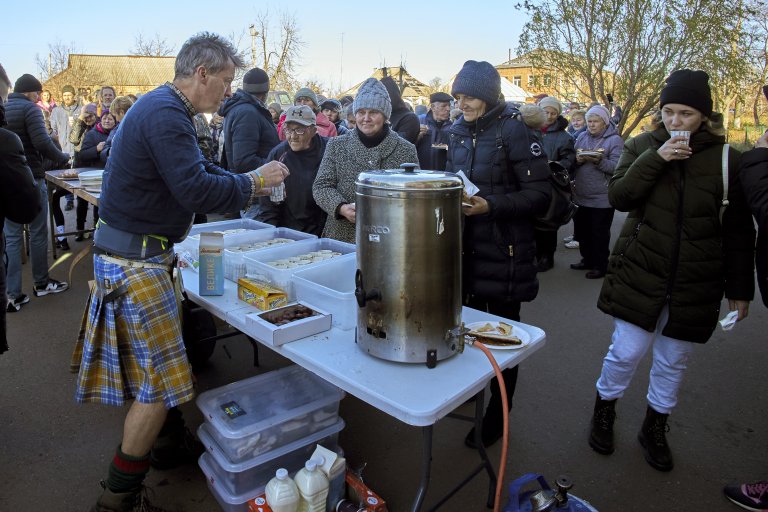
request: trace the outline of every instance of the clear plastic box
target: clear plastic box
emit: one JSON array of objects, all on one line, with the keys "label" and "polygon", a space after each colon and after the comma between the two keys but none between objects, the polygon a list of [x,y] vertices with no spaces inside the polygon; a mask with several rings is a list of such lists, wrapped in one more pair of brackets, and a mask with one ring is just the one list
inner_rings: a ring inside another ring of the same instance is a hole
[{"label": "clear plastic box", "polygon": [[[354,258],[356,245],[325,238],[313,240],[305,240],[272,249],[267,249],[244,257],[247,275],[268,282],[286,293],[289,301],[296,301],[296,296],[292,280],[294,272],[315,266],[324,265],[337,258]],[[276,261],[283,260],[319,251],[328,251],[342,253],[336,257],[301,265],[293,268],[277,268],[267,263]]]},{"label": "clear plastic box", "polygon": [[279,239],[288,240],[291,242],[318,238],[314,235],[287,228],[277,228],[271,230],[265,229],[247,232],[240,235],[235,235],[225,239],[224,262],[224,277],[235,282],[246,274],[246,267],[243,257],[257,251],[270,249],[286,243],[267,246],[251,250],[239,251],[234,249],[246,245],[267,243]]},{"label": "clear plastic box", "polygon": [[232,233],[224,233],[224,244],[225,248],[243,243],[257,231],[269,231],[277,229],[272,225],[248,219],[236,219],[231,220],[200,224],[193,225],[188,236],[176,246],[176,252],[185,251],[191,253],[193,261],[198,261],[199,257],[199,245],[200,233],[205,232],[212,232],[234,230],[245,230]]},{"label": "clear plastic box", "polygon": [[196,237],[202,232],[226,231],[238,229],[252,230],[270,228],[274,229],[276,227],[267,223],[260,222],[250,219],[241,219],[235,219],[212,222],[200,224],[195,224],[191,227],[187,238]]},{"label": "clear plastic box", "polygon": [[291,475],[299,470],[312,455],[318,443],[319,444],[338,453],[338,437],[345,424],[339,417],[336,422],[329,427],[311,435],[286,444],[279,445],[274,449],[261,455],[239,463],[232,463],[226,456],[211,434],[211,424],[203,423],[198,429],[198,437],[211,457],[210,462],[211,469],[218,483],[227,494],[244,496],[250,493],[252,489],[265,486],[274,475],[276,470],[281,467],[287,469]]},{"label": "clear plastic box", "polygon": [[212,427],[209,432],[232,463],[239,463],[311,435],[332,425],[337,421],[339,404],[344,395],[343,391],[296,364],[201,393],[195,402]]},{"label": "clear plastic box", "polygon": [[358,306],[355,295],[355,274],[357,267],[356,258],[336,258],[319,267],[309,268],[298,271],[293,275],[293,283],[295,288],[297,300],[314,306],[321,307],[332,315],[332,325],[343,330],[354,329],[357,324]]},{"label": "clear plastic box", "polygon": [[249,512],[248,501],[264,493],[266,485],[266,483],[252,488],[240,494],[234,494],[229,492],[223,487],[223,483],[213,468],[216,464],[211,454],[206,452],[201,455],[198,461],[198,464],[205,475],[207,486],[224,512]]}]

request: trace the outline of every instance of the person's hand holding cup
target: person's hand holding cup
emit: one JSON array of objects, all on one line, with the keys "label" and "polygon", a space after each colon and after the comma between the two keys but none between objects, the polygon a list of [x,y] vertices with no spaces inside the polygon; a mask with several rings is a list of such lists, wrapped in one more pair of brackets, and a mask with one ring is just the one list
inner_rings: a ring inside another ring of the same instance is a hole
[{"label": "person's hand holding cup", "polygon": [[262,189],[272,188],[280,185],[289,174],[288,168],[283,163],[276,161],[271,161],[252,172],[257,174],[256,179],[257,183],[259,182],[258,175],[259,175],[263,178],[264,182]]},{"label": "person's hand holding cup", "polygon": [[690,158],[692,151],[689,145],[690,141],[691,132],[683,130],[673,130],[669,132],[671,136],[656,152],[666,161],[679,160],[684,160]]}]

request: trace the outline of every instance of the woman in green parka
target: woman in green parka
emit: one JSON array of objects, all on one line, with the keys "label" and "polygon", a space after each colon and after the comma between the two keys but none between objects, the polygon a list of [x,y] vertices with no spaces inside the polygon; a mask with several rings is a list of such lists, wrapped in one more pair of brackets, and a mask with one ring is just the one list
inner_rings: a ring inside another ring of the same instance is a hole
[{"label": "woman in green parka", "polygon": [[646,461],[657,470],[668,471],[673,468],[673,459],[666,438],[668,414],[674,409],[687,362],[696,344],[706,343],[717,325],[723,294],[729,301],[729,310],[738,312],[738,320],[745,318],[754,292],[754,228],[739,180],[739,153],[732,149],[727,150],[728,176],[727,208],[723,204],[723,156],[725,140],[720,114],[714,113],[706,72],[683,69],[671,73],[661,94],[659,122],[649,131],[627,141],[615,172],[609,183],[609,201],[617,210],[629,213],[610,258],[608,270],[598,302],[599,309],[614,317],[614,333],[596,386],[597,394],[589,441],[593,449],[604,454],[613,453],[613,428],[616,401],[629,385],[639,363],[649,348],[653,347],[646,417],[638,436]]}]

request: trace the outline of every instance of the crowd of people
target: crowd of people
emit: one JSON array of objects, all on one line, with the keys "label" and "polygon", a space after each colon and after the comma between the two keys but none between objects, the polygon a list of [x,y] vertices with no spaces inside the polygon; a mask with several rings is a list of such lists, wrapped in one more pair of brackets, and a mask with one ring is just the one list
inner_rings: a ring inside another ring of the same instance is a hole
[{"label": "crowd of people", "polygon": [[[724,296],[739,320],[746,317],[754,293],[755,237],[752,215],[758,220],[757,280],[768,306],[768,133],[745,155],[726,145],[721,116],[714,111],[708,75],[702,71],[678,69],[669,76],[661,93],[658,115],[645,133],[624,142],[616,129],[622,112],[613,105],[564,103],[551,96],[537,97],[535,105],[516,105],[503,99],[498,71],[488,62],[468,60],[458,72],[449,92],[432,93],[427,112],[413,112],[393,78],[365,80],[353,97],[325,98],[308,88],[299,89],[290,108],[266,103],[270,76],[258,67],[248,70],[236,92],[230,86],[243,62],[231,43],[214,34],[200,33],[184,43],[176,59],[174,79],[139,98],[116,95],[113,87],[101,88],[94,103],[79,102],[74,87],[63,87],[60,105],[33,75],[22,75],[13,86],[0,66],[0,123],[0,172],[7,274],[0,266],[0,295],[8,295],[2,315],[0,352],[6,349],[5,312],[16,312],[31,299],[21,291],[22,224],[29,224],[34,296],[63,292],[69,286],[48,276],[46,166],[103,166],[105,170],[93,244],[94,281],[73,360],[77,378],[76,400],[121,406],[131,401],[121,439],[109,466],[102,494],[91,511],[128,511],[150,506],[141,486],[150,467],[167,468],[194,460],[200,447],[191,442],[178,406],[193,398],[193,378],[181,333],[172,245],[184,238],[195,215],[229,213],[354,244],[356,213],[354,185],[359,172],[416,163],[424,169],[463,173],[479,190],[463,202],[463,304],[510,319],[520,320],[521,303],[535,300],[539,289],[537,274],[553,268],[558,231],[539,227],[535,221],[546,209],[552,193],[549,179],[553,164],[569,172],[577,210],[570,247],[579,247],[581,260],[570,265],[590,279],[604,279],[597,306],[614,320],[614,330],[597,382],[588,444],[600,454],[612,454],[616,403],[629,386],[641,358],[653,348],[646,416],[637,438],[648,464],[663,472],[675,467],[666,435],[692,348],[712,337]],[[473,448],[495,444],[503,434],[500,383],[494,378],[481,432],[469,431],[464,442]],[[726,487],[727,497],[754,511],[768,509],[768,483]],[[59,248],[68,249],[58,191],[53,206]],[[629,212],[618,239],[610,251],[610,230],[615,210]],[[519,374],[517,367],[503,370],[505,388],[511,404]],[[87,203],[77,211],[77,230],[83,234]]]}]

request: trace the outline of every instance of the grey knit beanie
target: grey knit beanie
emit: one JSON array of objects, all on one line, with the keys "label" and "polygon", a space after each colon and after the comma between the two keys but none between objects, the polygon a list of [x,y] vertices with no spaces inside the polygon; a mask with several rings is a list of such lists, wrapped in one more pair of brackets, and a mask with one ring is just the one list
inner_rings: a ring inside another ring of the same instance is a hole
[{"label": "grey knit beanie", "polygon": [[501,93],[500,76],[497,70],[489,63],[485,61],[479,61],[469,60],[464,63],[462,68],[456,76],[452,86],[451,93],[454,97],[458,94],[464,94],[481,100],[485,102],[489,105],[497,105]]},{"label": "grey knit beanie", "polygon": [[392,106],[389,94],[383,84],[378,80],[374,78],[367,78],[360,87],[353,102],[353,112],[355,113],[361,109],[371,109],[381,111],[387,121],[391,116],[392,110]]},{"label": "grey knit beanie", "polygon": [[318,98],[315,92],[310,89],[305,87],[298,90],[294,96],[294,103],[300,98],[304,97],[305,98],[309,98],[314,104],[314,108],[318,108],[319,104]]},{"label": "grey knit beanie", "polygon": [[555,98],[551,96],[547,96],[539,101],[538,105],[543,109],[545,107],[550,107],[555,109],[559,116],[562,112],[562,104]]}]

